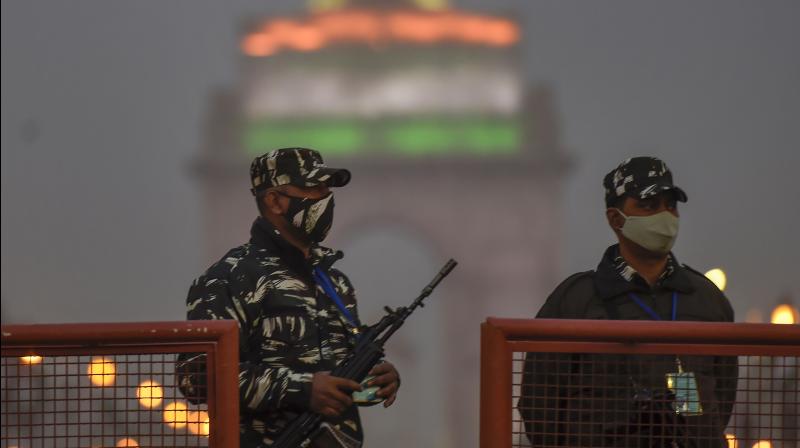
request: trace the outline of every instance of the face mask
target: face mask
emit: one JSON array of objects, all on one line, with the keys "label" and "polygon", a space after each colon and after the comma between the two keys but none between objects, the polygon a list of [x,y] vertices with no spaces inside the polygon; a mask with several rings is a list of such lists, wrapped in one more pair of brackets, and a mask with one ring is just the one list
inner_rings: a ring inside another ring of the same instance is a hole
[{"label": "face mask", "polygon": [[665,211],[649,216],[626,216],[621,210],[616,209],[626,220],[620,231],[624,236],[640,246],[653,252],[664,254],[669,253],[674,244],[678,233],[679,223],[678,218],[669,211]]},{"label": "face mask", "polygon": [[334,205],[333,194],[331,193],[324,197],[319,199],[300,198],[284,195],[290,199],[288,210],[285,216],[293,225],[307,235],[312,242],[320,242],[324,240],[332,226]]}]

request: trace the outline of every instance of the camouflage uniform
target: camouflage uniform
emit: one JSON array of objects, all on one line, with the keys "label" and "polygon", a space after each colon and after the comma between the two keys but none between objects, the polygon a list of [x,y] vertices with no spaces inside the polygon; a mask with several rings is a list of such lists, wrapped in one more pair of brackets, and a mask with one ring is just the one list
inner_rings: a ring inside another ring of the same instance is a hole
[{"label": "camouflage uniform", "polygon": [[[250,242],[231,250],[192,283],[187,297],[188,319],[234,319],[240,328],[239,396],[241,412],[241,447],[269,446],[285,426],[301,412],[309,410],[313,373],[332,369],[355,346],[350,323],[344,320],[333,302],[315,282],[312,273],[313,268],[318,267],[326,271],[349,313],[358,318],[354,289],[345,275],[330,266],[343,255],[339,252],[314,244],[307,260],[299,249],[287,242],[268,220],[258,217],[252,226]],[[304,149],[291,149],[257,158],[251,169],[254,193],[261,187],[282,185],[313,186],[339,175],[330,185],[340,186],[349,180],[349,171],[344,179],[342,172],[324,166],[317,152]],[[357,407],[352,406],[337,419],[327,419],[349,435],[359,440],[363,439]],[[191,385],[183,384],[184,394],[191,395]]]}]

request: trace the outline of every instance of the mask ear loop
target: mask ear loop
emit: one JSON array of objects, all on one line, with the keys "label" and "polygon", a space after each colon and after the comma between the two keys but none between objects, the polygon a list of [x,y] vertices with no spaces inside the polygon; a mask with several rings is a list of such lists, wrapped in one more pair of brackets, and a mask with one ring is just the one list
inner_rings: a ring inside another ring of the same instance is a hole
[{"label": "mask ear loop", "polygon": [[[626,223],[628,219],[628,216],[622,212],[623,211],[616,207],[612,207],[612,209],[617,211],[625,220]],[[617,229],[621,231],[624,226],[625,223],[623,223],[623,225]]]}]

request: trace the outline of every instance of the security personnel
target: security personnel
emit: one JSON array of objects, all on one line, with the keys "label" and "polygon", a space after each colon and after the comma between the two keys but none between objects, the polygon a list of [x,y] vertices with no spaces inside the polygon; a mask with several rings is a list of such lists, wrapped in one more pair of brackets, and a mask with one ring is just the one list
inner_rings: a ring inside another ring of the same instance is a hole
[{"label": "security personnel", "polygon": [[[735,357],[579,355],[529,353],[526,358],[522,394],[518,404],[532,446],[653,447],[727,447],[724,433],[736,395],[737,366]],[[679,219],[678,202],[686,202],[687,194],[673,183],[672,174],[663,161],[653,157],[636,157],[624,161],[604,177],[606,219],[619,242],[606,250],[596,270],[574,274],[558,285],[537,314],[537,318],[708,321],[731,322],[734,317],[732,307],[721,291],[702,274],[678,262],[671,249],[677,236]],[[677,395],[666,386],[666,375],[687,385]]]},{"label": "security personnel", "polygon": [[[250,177],[260,216],[252,224],[250,242],[231,250],[192,283],[187,297],[188,319],[232,319],[237,321],[240,332],[239,382],[241,415],[241,447],[269,446],[285,426],[300,413],[309,410],[324,415],[337,432],[338,437],[360,445],[363,437],[358,411],[350,394],[362,387],[356,382],[327,374],[352,350],[360,324],[353,287],[345,275],[331,266],[343,253],[319,245],[325,238],[333,223],[334,198],[330,188],[346,186],[351,176],[349,170],[326,167],[318,151],[302,148],[284,148],[256,158],[251,165]],[[377,396],[385,398],[384,407],[394,402],[399,384],[399,374],[391,363],[385,362],[376,366],[371,373],[375,378],[369,386],[380,386]],[[189,397],[193,392],[190,375],[180,379],[182,391]]]}]

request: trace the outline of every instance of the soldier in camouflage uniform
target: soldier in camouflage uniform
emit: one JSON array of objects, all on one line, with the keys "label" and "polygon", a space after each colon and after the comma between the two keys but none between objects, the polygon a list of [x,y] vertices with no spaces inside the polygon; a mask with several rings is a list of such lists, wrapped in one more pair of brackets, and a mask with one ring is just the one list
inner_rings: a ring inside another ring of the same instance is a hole
[{"label": "soldier in camouflage uniform", "polygon": [[[191,284],[187,299],[188,319],[232,319],[237,321],[240,331],[240,366],[241,447],[270,446],[274,438],[299,413],[309,410],[323,415],[339,430],[358,441],[364,440],[357,407],[353,405],[351,393],[362,388],[358,383],[326,374],[353,348],[359,322],[354,290],[348,278],[331,266],[343,253],[319,245],[330,229],[333,218],[333,195],[328,188],[345,186],[350,180],[349,170],[326,167],[317,151],[301,148],[287,148],[273,151],[254,160],[251,166],[251,181],[260,214],[252,226],[250,242],[232,249]],[[377,396],[385,398],[384,407],[393,404],[399,384],[399,376],[391,363],[385,362],[373,368],[374,381],[369,385],[381,387]],[[319,283],[329,280],[338,297],[329,297]],[[182,389],[189,396],[192,392],[186,378],[182,378]]]},{"label": "soldier in camouflage uniform", "polygon": [[[730,417],[736,395],[737,357],[705,356],[650,356],[528,353],[525,364],[522,391],[518,404],[529,439],[534,447],[643,447],[723,448],[728,446],[723,433]],[[673,183],[672,174],[663,161],[653,157],[636,157],[624,161],[604,177],[607,222],[620,242],[608,248],[596,270],[574,274],[562,282],[547,299],[536,318],[581,319],[671,320],[733,322],[732,306],[722,292],[702,274],[678,262],[671,250],[678,231],[677,202],[686,202],[688,196]],[[665,375],[683,370],[694,374],[702,412],[677,413],[674,408],[675,396],[666,386]]]}]

